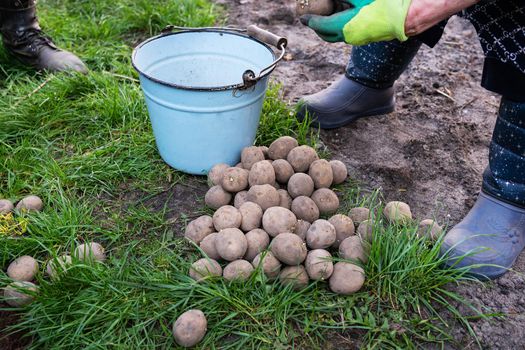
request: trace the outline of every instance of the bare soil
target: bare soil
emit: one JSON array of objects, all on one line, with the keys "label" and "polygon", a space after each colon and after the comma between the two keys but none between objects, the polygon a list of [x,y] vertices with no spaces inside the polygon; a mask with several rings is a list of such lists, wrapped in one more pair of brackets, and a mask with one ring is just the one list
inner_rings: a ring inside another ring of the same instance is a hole
[{"label": "bare soil", "polygon": [[[401,200],[410,204],[416,217],[421,219],[435,217],[443,224],[450,226],[460,221],[474,203],[480,188],[482,173],[488,162],[488,149],[500,97],[483,89],[480,84],[483,56],[474,28],[464,20],[454,17],[449,23],[439,44],[433,49],[423,46],[415,59],[396,84],[396,112],[386,115],[362,119],[346,127],[321,133],[322,141],[326,144],[334,159],[340,159],[348,166],[351,176],[370,188],[382,188],[385,200]],[[344,72],[351,49],[348,45],[324,43],[311,31],[300,24],[294,13],[295,2],[279,0],[263,2],[252,0],[216,0],[228,8],[229,18],[228,24],[243,27],[256,24],[277,34],[288,38],[290,54],[287,61],[280,64],[272,76],[282,84],[284,97],[292,103],[296,102],[300,97],[323,89]],[[484,284],[461,287],[461,292],[476,304],[487,307],[494,312],[506,313],[506,317],[476,322],[474,328],[485,348],[496,349],[512,349],[525,348],[525,281],[521,274],[524,269],[525,257],[520,257],[515,266],[516,272],[510,272],[498,280]],[[451,332],[466,348],[477,347],[461,328]]]}]

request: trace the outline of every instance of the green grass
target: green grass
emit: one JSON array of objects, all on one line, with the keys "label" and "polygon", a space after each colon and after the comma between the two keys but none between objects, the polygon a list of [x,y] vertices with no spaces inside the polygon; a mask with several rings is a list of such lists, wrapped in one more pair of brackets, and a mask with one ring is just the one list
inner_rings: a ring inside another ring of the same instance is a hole
[{"label": "green grass", "polygon": [[[266,281],[260,273],[244,284],[227,284],[222,279],[198,284],[186,277],[188,265],[195,257],[196,251],[174,236],[180,235],[166,219],[169,209],[167,200],[159,211],[147,206],[147,200],[172,191],[177,185],[200,181],[172,169],[162,162],[157,152],[142,94],[130,61],[132,47],[146,37],[156,34],[167,24],[194,26],[211,25],[223,21],[222,12],[205,0],[117,1],[85,0],[53,1],[39,1],[39,13],[43,26],[60,46],[78,53],[92,70],[88,75],[36,73],[14,62],[0,46],[0,197],[15,201],[28,194],[37,194],[45,200],[44,212],[27,214],[28,232],[21,238],[0,236],[0,263],[4,268],[8,262],[23,254],[33,255],[44,265],[49,258],[72,251],[78,242],[95,239],[109,248],[110,260],[105,264],[89,266],[78,263],[58,281],[50,281],[39,275],[40,292],[36,301],[22,311],[21,322],[13,327],[31,336],[33,349],[140,349],[173,347],[170,326],[178,314],[190,308],[202,308],[208,317],[209,331],[202,348],[258,348],[321,347],[327,335],[336,332],[359,337],[365,346],[410,348],[426,342],[442,343],[448,340],[446,321],[440,318],[440,309],[468,327],[467,319],[445,301],[460,298],[446,286],[466,280],[464,272],[443,269],[437,254],[439,247],[413,237],[414,227],[385,227],[377,220],[377,233],[367,271],[369,277],[362,292],[349,297],[341,297],[329,292],[325,283],[314,284],[299,293]],[[317,145],[317,131],[309,129],[309,121],[297,122],[291,109],[280,98],[278,85],[268,91],[256,140],[257,144],[266,145],[281,135],[293,135],[303,144]],[[342,214],[355,205],[377,206],[377,194],[364,192],[354,182],[338,187],[342,194]],[[121,200],[120,194],[140,194],[138,200]],[[181,214],[182,221],[203,209],[195,207],[195,212]],[[0,286],[9,282],[5,274],[0,272]]]}]

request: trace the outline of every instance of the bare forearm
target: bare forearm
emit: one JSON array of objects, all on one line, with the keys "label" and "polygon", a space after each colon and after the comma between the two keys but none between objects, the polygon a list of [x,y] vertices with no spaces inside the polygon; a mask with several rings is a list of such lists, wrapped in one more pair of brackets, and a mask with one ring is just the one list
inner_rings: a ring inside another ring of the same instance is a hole
[{"label": "bare forearm", "polygon": [[475,4],[481,0],[412,0],[405,23],[405,33],[409,36],[413,36],[421,33],[456,13]]}]

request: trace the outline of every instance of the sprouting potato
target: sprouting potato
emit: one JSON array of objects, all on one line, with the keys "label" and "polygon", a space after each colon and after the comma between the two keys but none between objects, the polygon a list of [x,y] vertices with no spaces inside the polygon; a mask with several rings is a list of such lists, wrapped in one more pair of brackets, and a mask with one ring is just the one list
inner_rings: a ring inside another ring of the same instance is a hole
[{"label": "sprouting potato", "polygon": [[225,191],[235,193],[244,190],[248,187],[248,179],[249,171],[245,169],[237,167],[231,167],[224,170],[222,180],[220,185]]}]

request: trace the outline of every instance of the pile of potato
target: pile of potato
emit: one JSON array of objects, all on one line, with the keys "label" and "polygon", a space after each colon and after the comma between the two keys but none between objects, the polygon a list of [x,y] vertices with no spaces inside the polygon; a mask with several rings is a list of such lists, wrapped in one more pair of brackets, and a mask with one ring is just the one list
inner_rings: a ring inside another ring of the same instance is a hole
[{"label": "pile of potato", "polygon": [[[328,280],[331,291],[341,294],[350,294],[360,290],[365,280],[364,270],[357,263],[341,262],[334,263],[332,252],[343,258],[366,262],[370,235],[356,235],[354,222],[349,216],[335,213],[339,207],[339,198],[329,187],[344,182],[347,176],[346,166],[340,161],[319,159],[317,152],[311,146],[300,146],[294,138],[286,136],[276,140],[268,147],[247,147],[241,153],[241,163],[234,167],[223,164],[216,164],[208,174],[209,189],[205,196],[206,205],[216,210],[213,216],[204,215],[190,222],[185,230],[185,237],[199,246],[206,256],[191,265],[189,276],[198,281],[210,276],[222,276],[227,280],[246,280],[259,265],[270,280],[277,279],[298,289],[307,287],[309,280]],[[364,212],[362,222],[368,218],[368,209],[361,208]],[[321,215],[330,219],[322,219]]]},{"label": "pile of potato", "polygon": [[[7,304],[14,307],[20,307],[28,304],[33,301],[35,295],[38,291],[38,286],[33,283],[36,275],[40,268],[37,260],[30,256],[25,255],[18,258],[11,262],[7,269],[7,275],[14,281],[4,288],[4,297]],[[103,246],[95,242],[91,242],[78,245],[74,251],[73,256],[80,261],[90,263],[98,261],[102,262],[106,260],[106,255]],[[56,279],[73,264],[73,258],[69,255],[64,255],[49,260],[46,266],[46,273],[51,279]]]}]

